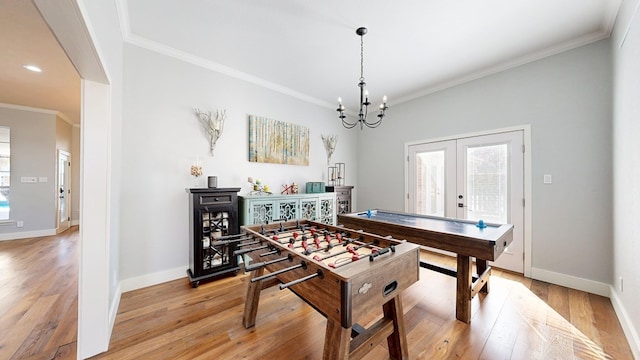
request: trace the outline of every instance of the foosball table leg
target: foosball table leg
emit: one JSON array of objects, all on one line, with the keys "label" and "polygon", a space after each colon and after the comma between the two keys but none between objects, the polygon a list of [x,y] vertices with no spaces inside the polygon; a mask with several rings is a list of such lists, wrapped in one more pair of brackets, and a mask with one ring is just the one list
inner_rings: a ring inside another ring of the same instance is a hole
[{"label": "foosball table leg", "polygon": [[385,318],[392,320],[394,329],[394,331],[387,339],[390,357],[392,359],[409,359],[408,352],[408,347],[404,323],[402,303],[400,294],[399,294],[383,305],[383,312]]},{"label": "foosball table leg", "polygon": [[386,338],[388,346],[390,359],[397,360],[407,360],[409,359],[401,298],[399,294],[383,305],[383,318],[378,321],[367,329],[359,328],[363,331],[351,339],[352,333],[352,328],[342,328],[340,322],[327,317],[327,323],[323,355],[323,360],[332,360],[359,359],[363,357]]},{"label": "foosball table leg", "polygon": [[[260,293],[262,289],[262,281],[258,281],[254,282],[250,282],[247,291],[246,300],[243,317],[243,327],[248,328],[255,326],[256,319],[259,301]],[[264,268],[260,268],[251,272],[251,278],[262,276],[264,272]]]},{"label": "foosball table leg", "polygon": [[323,354],[323,360],[344,360],[349,359],[350,349],[351,328],[343,328],[339,322],[328,317],[327,321]]}]

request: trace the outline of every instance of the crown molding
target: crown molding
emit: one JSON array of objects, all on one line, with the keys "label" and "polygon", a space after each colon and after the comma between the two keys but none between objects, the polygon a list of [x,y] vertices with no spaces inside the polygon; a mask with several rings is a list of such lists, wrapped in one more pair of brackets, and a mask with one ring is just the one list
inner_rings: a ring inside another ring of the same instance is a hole
[{"label": "crown molding", "polygon": [[56,116],[60,116],[61,113],[59,111],[47,109],[33,107],[20,105],[10,104],[4,103],[0,103],[0,107],[16,110],[35,112],[39,113],[55,115]]},{"label": "crown molding", "polygon": [[[238,79],[323,107],[335,110],[335,104],[316,98],[281,85],[189,53],[131,33],[127,2],[129,0],[116,0],[116,5],[120,22],[123,40],[127,43],[180,60]],[[504,63],[480,69],[456,77],[444,82],[438,83],[405,96],[394,98],[394,106],[487,76],[583,46],[610,37],[613,30],[618,12],[621,4],[621,0],[615,0],[607,3],[605,11],[606,15],[601,27],[600,31],[583,36]],[[349,115],[355,116],[355,112],[348,112]]]},{"label": "crown molding", "polygon": [[407,102],[422,97],[450,88],[482,78],[491,75],[527,64],[583,46],[608,38],[613,30],[610,28],[606,28],[599,32],[590,34],[576,39],[547,48],[538,52],[532,53],[505,63],[501,63],[495,66],[488,67],[474,71],[463,76],[456,77],[452,79],[421,90],[409,95],[399,97],[393,102],[396,104]]}]

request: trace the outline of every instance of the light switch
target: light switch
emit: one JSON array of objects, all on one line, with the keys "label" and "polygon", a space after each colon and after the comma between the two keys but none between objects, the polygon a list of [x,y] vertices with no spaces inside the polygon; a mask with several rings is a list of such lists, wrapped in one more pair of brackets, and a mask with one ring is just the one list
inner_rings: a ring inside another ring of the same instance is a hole
[{"label": "light switch", "polygon": [[37,178],[35,177],[21,177],[21,182],[24,183],[37,183]]},{"label": "light switch", "polygon": [[552,175],[550,174],[545,174],[543,178],[543,183],[546,184],[552,184]]}]

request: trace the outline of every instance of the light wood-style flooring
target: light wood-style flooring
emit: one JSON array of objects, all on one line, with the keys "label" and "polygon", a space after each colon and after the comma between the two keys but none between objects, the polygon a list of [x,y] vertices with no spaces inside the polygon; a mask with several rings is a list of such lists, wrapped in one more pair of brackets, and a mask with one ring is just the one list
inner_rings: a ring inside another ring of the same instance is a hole
[{"label": "light wood-style flooring", "polygon": [[[470,326],[455,320],[455,278],[421,269],[419,281],[402,294],[410,359],[633,359],[632,355],[610,302],[607,298],[530,279],[514,274],[494,270],[490,293],[474,298],[472,321]],[[126,293],[122,297],[108,352],[93,358],[102,359],[321,359],[326,321],[322,316],[288,290],[268,289],[263,291],[255,327],[246,330],[241,324],[248,275],[241,275],[203,283],[194,290],[186,278]],[[55,237],[0,242],[0,359],[74,359],[76,346],[78,246],[77,228]],[[365,359],[388,359],[386,343],[375,346]],[[422,257],[452,266],[451,259],[425,252]],[[371,314],[370,318],[361,320],[364,326],[375,321],[379,314]]]},{"label": "light wood-style flooring", "polygon": [[56,236],[6,241],[0,241],[0,359],[26,359],[30,360],[51,359],[76,359],[77,315],[79,234],[77,225]]}]

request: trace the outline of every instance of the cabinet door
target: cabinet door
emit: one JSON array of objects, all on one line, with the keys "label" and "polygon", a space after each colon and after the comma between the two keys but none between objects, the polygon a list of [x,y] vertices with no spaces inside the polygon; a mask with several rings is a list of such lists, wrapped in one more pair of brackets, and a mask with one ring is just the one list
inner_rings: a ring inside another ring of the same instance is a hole
[{"label": "cabinet door", "polygon": [[277,207],[278,211],[277,218],[279,220],[283,220],[287,221],[297,219],[299,218],[299,201],[296,199],[282,199],[277,202]]},{"label": "cabinet door", "polygon": [[304,199],[300,199],[300,214],[299,218],[310,220],[314,221],[318,219],[318,198],[314,198]]},{"label": "cabinet door", "polygon": [[273,222],[276,209],[276,202],[269,200],[259,200],[255,201],[249,201],[249,224],[264,224]]},{"label": "cabinet door", "polygon": [[201,243],[199,261],[201,266],[198,270],[203,272],[197,271],[198,275],[226,266],[231,265],[231,254],[234,249],[233,245],[214,245],[215,238],[231,235],[234,221],[235,221],[233,212],[226,209],[212,210],[206,208],[198,212],[202,226],[200,234]]},{"label": "cabinet door", "polygon": [[318,221],[326,224],[335,225],[335,206],[333,198],[320,198],[319,203],[320,201],[320,209]]}]

